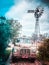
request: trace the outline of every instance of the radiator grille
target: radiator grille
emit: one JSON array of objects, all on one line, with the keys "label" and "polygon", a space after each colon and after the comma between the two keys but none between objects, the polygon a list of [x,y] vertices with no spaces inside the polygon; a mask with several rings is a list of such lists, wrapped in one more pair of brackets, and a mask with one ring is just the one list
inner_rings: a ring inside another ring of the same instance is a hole
[{"label": "radiator grille", "polygon": [[30,55],[30,49],[21,49],[20,52],[21,55],[27,54]]}]

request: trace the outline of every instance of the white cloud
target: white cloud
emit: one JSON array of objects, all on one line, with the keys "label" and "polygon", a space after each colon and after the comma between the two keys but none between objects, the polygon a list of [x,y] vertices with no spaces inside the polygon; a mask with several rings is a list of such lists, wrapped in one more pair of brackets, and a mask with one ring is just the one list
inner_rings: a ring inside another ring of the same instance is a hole
[{"label": "white cloud", "polygon": [[30,25],[34,24],[35,20],[33,15],[31,14],[25,13],[27,14],[23,14],[25,15],[23,16],[21,21],[19,22],[23,25]]},{"label": "white cloud", "polygon": [[17,18],[15,19],[22,17],[24,14],[25,9],[26,10],[28,6],[26,2],[24,1],[20,2],[17,6],[16,4],[10,8],[10,9],[5,15],[6,17],[13,18]]}]

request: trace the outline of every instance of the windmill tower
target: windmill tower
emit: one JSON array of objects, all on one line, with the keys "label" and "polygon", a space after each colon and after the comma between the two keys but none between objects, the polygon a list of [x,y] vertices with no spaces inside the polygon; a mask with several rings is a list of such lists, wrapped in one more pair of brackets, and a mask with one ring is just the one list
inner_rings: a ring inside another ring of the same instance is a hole
[{"label": "windmill tower", "polygon": [[28,13],[34,13],[35,19],[36,17],[35,29],[34,35],[35,33],[35,38],[37,38],[37,40],[40,34],[40,28],[39,23],[39,19],[41,16],[44,10],[43,8],[38,6],[35,10],[28,10]]},{"label": "windmill tower", "polygon": [[37,7],[35,11],[34,15],[36,19],[35,28],[35,33],[37,36],[38,38],[40,34],[40,30],[39,19],[41,16],[44,10],[42,9],[44,8],[38,7]]}]

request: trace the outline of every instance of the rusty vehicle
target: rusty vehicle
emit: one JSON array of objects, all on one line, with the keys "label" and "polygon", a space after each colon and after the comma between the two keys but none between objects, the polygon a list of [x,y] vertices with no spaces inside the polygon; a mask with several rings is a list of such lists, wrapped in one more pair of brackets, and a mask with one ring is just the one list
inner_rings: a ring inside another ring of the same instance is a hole
[{"label": "rusty vehicle", "polygon": [[19,38],[19,42],[16,42],[12,52],[12,57],[13,61],[15,59],[21,59],[19,58],[24,59],[31,59],[36,58],[36,47],[33,47],[33,44],[32,44],[30,39],[28,39],[24,38],[26,39],[21,40],[23,39],[20,40]]}]

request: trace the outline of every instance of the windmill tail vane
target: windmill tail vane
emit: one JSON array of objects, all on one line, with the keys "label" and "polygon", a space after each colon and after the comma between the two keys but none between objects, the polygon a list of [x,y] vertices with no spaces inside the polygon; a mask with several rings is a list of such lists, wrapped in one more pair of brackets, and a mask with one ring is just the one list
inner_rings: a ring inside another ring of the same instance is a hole
[{"label": "windmill tail vane", "polygon": [[29,10],[26,12],[30,13],[34,13],[34,10]]}]

